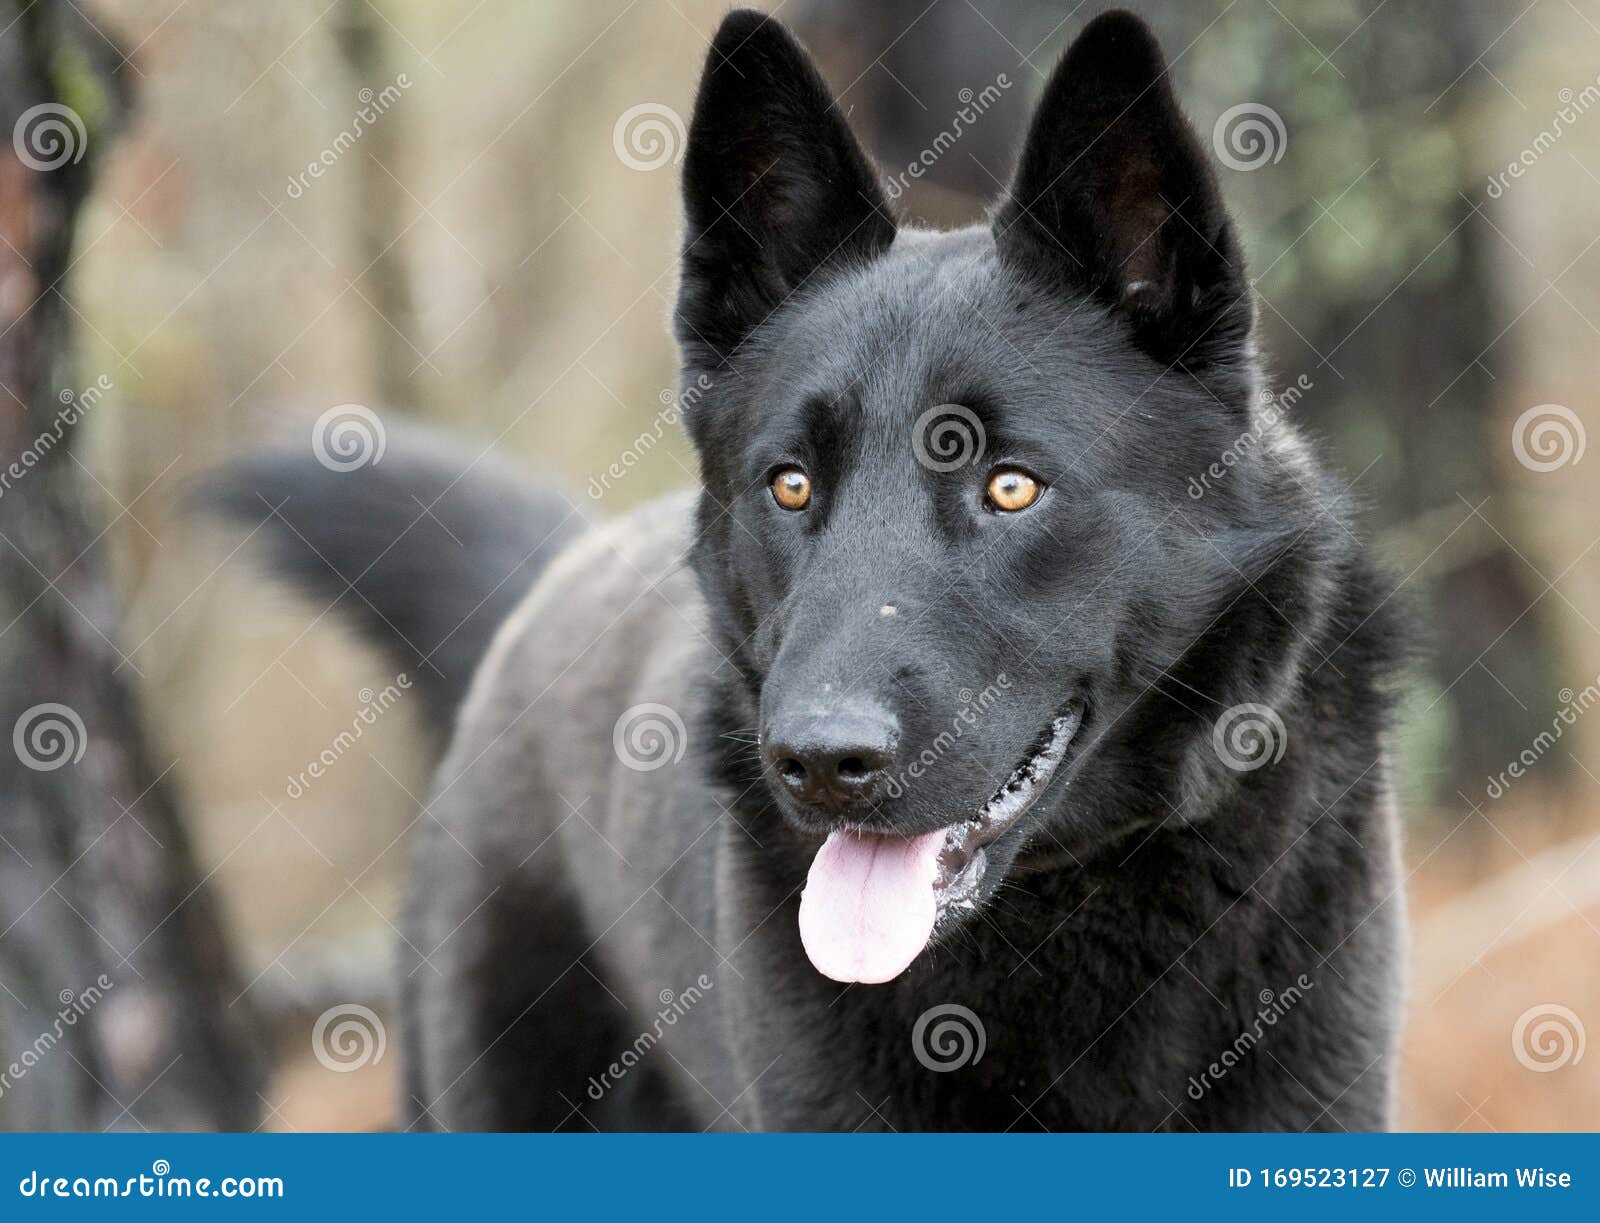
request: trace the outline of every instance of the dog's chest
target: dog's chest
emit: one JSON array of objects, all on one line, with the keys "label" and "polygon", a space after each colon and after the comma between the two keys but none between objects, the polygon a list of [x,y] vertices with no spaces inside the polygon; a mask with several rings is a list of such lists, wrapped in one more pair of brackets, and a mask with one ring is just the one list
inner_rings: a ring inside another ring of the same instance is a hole
[{"label": "dog's chest", "polygon": [[1206,987],[1173,963],[1153,964],[1149,931],[1139,929],[1113,904],[1051,896],[1052,922],[980,923],[931,951],[903,977],[885,986],[839,986],[811,970],[795,930],[794,902],[779,883],[749,872],[730,871],[720,903],[738,908],[722,915],[728,928],[753,928],[734,960],[742,975],[729,986],[726,1030],[743,1083],[741,1122],[752,1127],[987,1130],[1156,1129],[1172,1116],[1190,1068],[1214,1040]]}]

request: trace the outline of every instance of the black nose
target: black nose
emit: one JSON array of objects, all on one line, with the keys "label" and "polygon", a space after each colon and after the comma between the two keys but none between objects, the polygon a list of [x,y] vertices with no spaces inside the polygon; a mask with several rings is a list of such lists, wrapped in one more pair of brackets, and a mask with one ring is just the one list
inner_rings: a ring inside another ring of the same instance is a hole
[{"label": "black nose", "polygon": [[862,702],[846,705],[833,712],[817,711],[776,718],[765,739],[765,759],[792,794],[805,803],[836,813],[858,808],[876,799],[891,773],[899,725],[892,715],[874,704]]}]

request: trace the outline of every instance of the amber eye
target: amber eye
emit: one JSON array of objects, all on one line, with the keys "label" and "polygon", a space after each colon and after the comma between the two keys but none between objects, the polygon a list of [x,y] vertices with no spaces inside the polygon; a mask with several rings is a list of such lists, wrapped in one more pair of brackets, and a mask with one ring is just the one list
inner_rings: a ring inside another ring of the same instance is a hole
[{"label": "amber eye", "polygon": [[986,489],[987,499],[992,509],[1004,512],[1016,512],[1027,508],[1035,503],[1043,491],[1043,485],[1027,473],[1017,468],[997,468],[990,476]]},{"label": "amber eye", "polygon": [[811,481],[805,472],[795,467],[786,467],[776,473],[771,484],[772,495],[779,505],[788,510],[797,511],[806,507],[811,497]]}]

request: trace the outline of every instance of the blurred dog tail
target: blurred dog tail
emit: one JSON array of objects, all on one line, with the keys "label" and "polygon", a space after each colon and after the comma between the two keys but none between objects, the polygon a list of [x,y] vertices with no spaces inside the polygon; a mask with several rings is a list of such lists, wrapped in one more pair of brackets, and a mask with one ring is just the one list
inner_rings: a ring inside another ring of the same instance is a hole
[{"label": "blurred dog tail", "polygon": [[346,461],[310,444],[264,450],[227,464],[204,479],[191,500],[191,509],[243,525],[264,549],[269,572],[336,613],[395,660],[426,694],[435,728],[445,734],[494,633],[526,593],[545,564],[585,525],[570,501],[551,486],[541,486],[498,459],[424,427],[385,422],[363,461]]}]

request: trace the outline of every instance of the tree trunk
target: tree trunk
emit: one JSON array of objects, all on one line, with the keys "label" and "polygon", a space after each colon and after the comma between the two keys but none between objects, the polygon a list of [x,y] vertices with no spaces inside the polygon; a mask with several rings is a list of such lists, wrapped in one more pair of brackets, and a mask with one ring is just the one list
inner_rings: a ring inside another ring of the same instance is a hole
[{"label": "tree trunk", "polygon": [[75,220],[103,146],[127,109],[125,65],[76,8],[60,0],[0,5],[0,259],[0,796],[0,1129],[237,1128],[252,1125],[257,1108],[255,1064],[246,1053],[246,1018],[218,924],[174,810],[162,762],[147,761],[140,739],[128,661],[115,645],[115,611],[84,495],[84,472],[71,453],[76,436],[121,371],[88,380],[71,377],[66,286]]},{"label": "tree trunk", "polygon": [[[419,392],[419,379],[426,379],[426,360],[416,349],[419,333],[401,245],[395,238],[404,231],[399,135],[394,117],[390,116],[366,129],[357,165],[357,207],[354,218],[360,234],[363,267],[362,292],[375,316],[373,352],[378,403],[387,408],[413,410],[427,397]],[[353,86],[349,95],[354,104],[384,89],[395,78],[375,8],[365,0],[343,0],[333,29]]]}]

